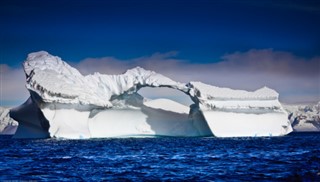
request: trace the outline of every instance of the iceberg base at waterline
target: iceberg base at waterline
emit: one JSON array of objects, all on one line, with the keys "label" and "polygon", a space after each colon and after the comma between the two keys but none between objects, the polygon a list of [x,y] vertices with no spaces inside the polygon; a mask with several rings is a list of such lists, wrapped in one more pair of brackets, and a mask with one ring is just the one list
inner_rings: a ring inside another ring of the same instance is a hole
[{"label": "iceberg base at waterline", "polygon": [[267,113],[256,114],[244,113],[230,113],[218,111],[205,111],[204,114],[206,120],[211,130],[216,137],[234,137],[236,132],[237,137],[243,137],[252,136],[256,137],[263,136],[282,136],[287,134],[292,131],[287,121],[287,115],[281,112]]},{"label": "iceberg base at waterline", "polygon": [[[71,108],[66,105],[56,104],[50,104],[45,106],[41,109],[45,116],[48,120],[50,125],[49,132],[51,136],[62,138],[70,138],[74,139],[81,138],[94,138],[117,137],[130,137],[153,136],[184,136],[188,137],[199,136],[208,136],[212,133],[204,133],[196,129],[193,124],[193,120],[188,117],[188,107],[182,105],[170,100],[160,99],[158,100],[146,101],[136,106],[128,105],[125,107],[102,109],[97,109],[87,110],[79,108]],[[161,107],[163,102],[167,106],[173,106],[181,110],[167,110]],[[137,96],[142,97],[135,93],[132,97]]]},{"label": "iceberg base at waterline", "polygon": [[14,138],[46,138],[50,137],[48,130],[49,128],[49,123],[47,119],[46,119],[36,103],[35,103],[31,97],[29,97],[29,98],[25,103],[20,106],[17,107],[10,110],[10,117],[17,121],[18,121],[19,124],[16,132],[15,133]]},{"label": "iceberg base at waterline", "polygon": [[[31,53],[23,64],[26,75],[26,86],[30,93],[30,98],[19,107],[11,109],[10,116],[19,122],[19,126],[15,138],[40,138],[51,137],[75,139],[82,138],[126,137],[139,136],[172,136],[195,137],[207,136],[228,137],[280,136],[290,133],[292,129],[285,112],[278,100],[278,93],[266,87],[260,89],[253,92],[216,87],[199,82],[180,83],[162,75],[139,67],[131,69],[120,75],[104,75],[97,73],[91,75],[83,76],[80,72],[63,61],[59,57],[53,56],[44,51]],[[194,103],[189,107],[183,105],[167,99],[147,100],[136,92],[143,87],[166,87],[180,91],[189,96]]]},{"label": "iceberg base at waterline", "polygon": [[[167,99],[162,99],[146,101],[140,106],[132,106],[124,108],[96,109],[73,108],[67,105],[61,104],[40,104],[42,108],[35,108],[31,98],[21,107],[15,108],[11,110],[11,117],[19,121],[19,128],[15,136],[17,138],[45,138],[50,137],[76,139],[95,138],[118,137],[130,137],[153,136],[181,136],[185,137],[208,136],[213,136],[208,128],[204,131],[198,131],[188,113],[188,107]],[[176,110],[170,110],[164,109],[162,104],[176,108]],[[25,117],[27,113],[38,113]],[[207,127],[205,121],[202,122],[203,127]],[[201,121],[196,124],[201,125]],[[30,112],[31,107],[34,111]]]}]

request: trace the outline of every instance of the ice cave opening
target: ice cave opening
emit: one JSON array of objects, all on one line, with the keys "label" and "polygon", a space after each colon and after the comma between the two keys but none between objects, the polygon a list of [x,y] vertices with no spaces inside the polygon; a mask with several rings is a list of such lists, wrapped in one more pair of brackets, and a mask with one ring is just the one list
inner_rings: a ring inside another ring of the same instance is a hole
[{"label": "ice cave opening", "polygon": [[139,94],[145,98],[148,99],[154,100],[163,99],[167,99],[183,105],[188,107],[192,104],[194,104],[194,103],[188,95],[178,90],[170,88],[160,87],[144,87],[139,90],[138,93]]}]

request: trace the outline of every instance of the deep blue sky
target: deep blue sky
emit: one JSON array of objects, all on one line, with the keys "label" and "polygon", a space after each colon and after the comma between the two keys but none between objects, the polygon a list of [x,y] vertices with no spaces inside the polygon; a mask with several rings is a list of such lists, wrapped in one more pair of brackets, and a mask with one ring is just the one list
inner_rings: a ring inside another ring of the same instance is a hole
[{"label": "deep blue sky", "polygon": [[[196,0],[192,1],[174,0],[145,0],[141,1],[113,0],[0,0],[0,84],[0,105],[17,105],[25,100],[28,96],[28,91],[24,88],[25,80],[21,64],[26,58],[28,53],[43,50],[60,57],[86,74],[98,71],[105,74],[116,74],[134,66],[141,66],[164,74],[178,81],[185,82],[192,80],[197,80],[213,85],[240,89],[253,90],[266,85],[277,90],[280,94],[280,101],[289,103],[314,102],[319,101],[320,97],[320,0],[280,0],[276,1],[258,0]],[[178,54],[165,54],[171,51],[178,52]],[[102,57],[114,57],[108,59]]]},{"label": "deep blue sky", "polygon": [[0,7],[1,41],[0,45],[1,63],[7,64],[13,67],[18,67],[29,52],[41,50],[45,50],[66,60],[77,62],[88,57],[114,56],[120,59],[128,59],[148,55],[156,52],[179,51],[179,59],[185,59],[191,62],[214,62],[219,60],[224,54],[255,49],[273,48],[275,50],[287,51],[306,58],[320,55],[320,1],[316,0],[310,1],[295,1],[291,0],[271,1],[260,1],[250,0],[238,1],[234,0],[218,1],[214,0],[208,1],[201,0],[193,1],[172,0],[144,1],[114,0],[110,1],[84,0],[53,1],[21,0],[0,0]]}]

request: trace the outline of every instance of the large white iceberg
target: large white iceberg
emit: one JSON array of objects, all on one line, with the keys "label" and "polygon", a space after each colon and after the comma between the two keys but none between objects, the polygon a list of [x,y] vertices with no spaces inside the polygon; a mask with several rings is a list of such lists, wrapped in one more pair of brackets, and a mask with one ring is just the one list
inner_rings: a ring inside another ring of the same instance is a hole
[{"label": "large white iceberg", "polygon": [[[271,89],[265,87],[254,92],[215,87],[198,82],[191,82],[187,84],[177,82],[160,74],[139,67],[131,69],[120,75],[105,75],[97,73],[90,75],[84,76],[78,71],[59,58],[44,51],[31,53],[23,64],[26,76],[26,86],[30,93],[30,98],[21,106],[11,109],[10,115],[19,122],[19,127],[15,137],[46,137],[79,138],[90,138],[136,136],[210,136],[214,135],[220,137],[257,136],[279,136],[288,134],[292,129],[286,114],[278,100],[278,93]],[[189,108],[167,99],[163,99],[151,101],[147,100],[136,92],[143,87],[166,87],[178,90],[190,96],[194,103]]]}]

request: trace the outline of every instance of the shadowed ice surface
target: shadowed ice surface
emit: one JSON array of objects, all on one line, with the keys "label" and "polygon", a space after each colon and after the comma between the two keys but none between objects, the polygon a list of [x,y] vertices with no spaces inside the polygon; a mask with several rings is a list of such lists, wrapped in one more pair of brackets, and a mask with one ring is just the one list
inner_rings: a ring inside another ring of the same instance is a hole
[{"label": "shadowed ice surface", "polygon": [[7,136],[0,136],[0,180],[46,180],[69,181],[124,180],[128,179],[133,181],[156,180],[194,180],[198,181],[217,180],[239,181],[256,180],[293,180],[320,181],[320,133],[294,133],[284,137],[246,138],[229,138],[225,139],[217,138],[139,138],[100,139],[80,140],[36,139],[12,139]]}]

